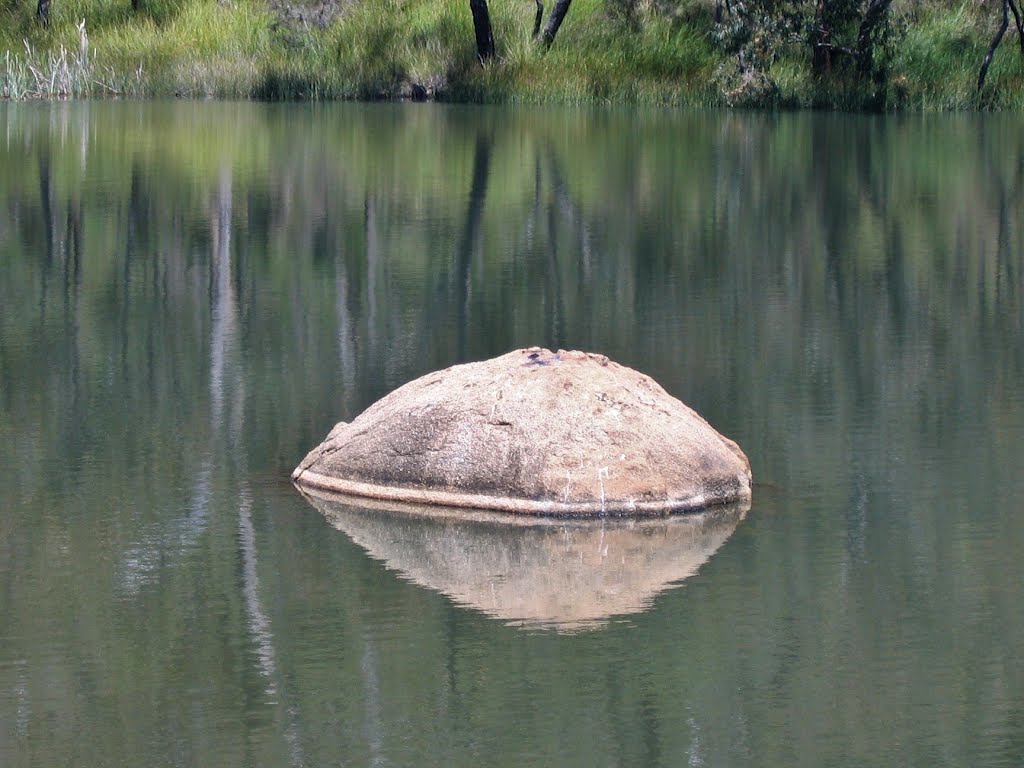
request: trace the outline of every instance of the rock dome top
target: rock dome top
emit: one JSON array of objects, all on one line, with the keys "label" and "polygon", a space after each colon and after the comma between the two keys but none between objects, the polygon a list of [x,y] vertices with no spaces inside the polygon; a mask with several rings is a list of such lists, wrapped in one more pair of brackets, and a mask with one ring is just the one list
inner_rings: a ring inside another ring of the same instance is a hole
[{"label": "rock dome top", "polygon": [[291,476],[298,486],[387,501],[430,504],[530,514],[573,516],[669,514],[751,499],[750,463],[739,447],[649,377],[594,353],[534,348],[517,350],[489,360],[455,366],[414,379],[378,401],[350,423],[338,423],[322,444],[309,453]]}]

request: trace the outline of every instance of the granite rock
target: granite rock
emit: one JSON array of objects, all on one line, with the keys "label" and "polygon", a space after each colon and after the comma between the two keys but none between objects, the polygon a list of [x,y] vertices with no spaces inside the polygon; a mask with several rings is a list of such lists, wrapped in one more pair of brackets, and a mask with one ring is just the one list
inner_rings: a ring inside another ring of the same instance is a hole
[{"label": "granite rock", "polygon": [[519,350],[485,361],[459,365],[415,379],[379,400],[350,423],[338,423],[322,444],[309,453],[291,476],[298,486],[387,501],[560,516],[662,515],[751,500],[751,466],[740,448],[646,375],[592,353],[532,348]]}]

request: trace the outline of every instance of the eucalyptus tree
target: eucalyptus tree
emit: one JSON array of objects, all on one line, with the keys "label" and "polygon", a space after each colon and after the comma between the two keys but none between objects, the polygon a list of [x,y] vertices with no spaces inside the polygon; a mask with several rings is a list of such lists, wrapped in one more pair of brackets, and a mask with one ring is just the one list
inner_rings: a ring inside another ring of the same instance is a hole
[{"label": "eucalyptus tree", "polygon": [[880,79],[884,74],[884,65],[878,64],[877,50],[892,45],[895,34],[891,13],[892,0],[717,0],[715,11],[716,26],[715,37],[721,46],[736,56],[741,71],[766,71],[771,65],[782,48],[797,46],[809,51],[813,75],[820,77],[828,74],[845,62],[851,63],[859,78]]},{"label": "eucalyptus tree", "polygon": [[[539,35],[539,39],[544,46],[549,47],[552,43],[571,5],[571,0],[556,0],[554,7],[543,30]],[[537,39],[544,10],[542,0],[537,0],[537,13],[535,17],[534,35]]]},{"label": "eucalyptus tree", "polygon": [[[572,0],[556,0],[545,25],[544,20],[545,7],[543,0],[535,0],[535,12],[533,30],[533,37],[546,48],[551,46],[568,12]],[[483,63],[493,57],[495,52],[493,31],[488,7],[487,0],[470,0],[470,8],[473,19],[478,58]]]},{"label": "eucalyptus tree", "polygon": [[483,63],[494,56],[494,41],[488,6],[486,0],[470,0],[470,8],[473,18],[478,58]]},{"label": "eucalyptus tree", "polygon": [[1021,0],[1002,0],[1001,7],[1001,21],[984,59],[980,70],[977,85],[978,92],[982,90],[990,66],[995,52],[1007,30],[1009,22],[1009,13],[1012,12],[1019,37],[1022,55],[1024,55],[1024,21],[1020,4]]}]

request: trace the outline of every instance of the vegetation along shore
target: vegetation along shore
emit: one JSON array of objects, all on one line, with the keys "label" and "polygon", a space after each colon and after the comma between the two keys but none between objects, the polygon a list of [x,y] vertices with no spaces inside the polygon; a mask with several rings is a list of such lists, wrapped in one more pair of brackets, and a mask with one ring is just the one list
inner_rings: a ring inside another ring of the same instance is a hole
[{"label": "vegetation along shore", "polygon": [[1020,0],[512,0],[96,0],[6,0],[0,7],[0,98],[9,100],[93,96],[163,96],[277,99],[430,99],[473,102],[647,103],[677,105],[870,110],[1017,109],[1024,107],[1024,22]]}]

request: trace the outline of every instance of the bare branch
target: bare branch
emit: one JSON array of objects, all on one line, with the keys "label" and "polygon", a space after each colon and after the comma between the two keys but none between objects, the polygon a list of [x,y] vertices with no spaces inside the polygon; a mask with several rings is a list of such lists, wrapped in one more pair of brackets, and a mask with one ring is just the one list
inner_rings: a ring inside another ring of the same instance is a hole
[{"label": "bare branch", "polygon": [[856,59],[858,55],[857,51],[848,47],[826,42],[819,42],[814,44],[814,48],[831,52],[844,54]]}]

